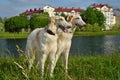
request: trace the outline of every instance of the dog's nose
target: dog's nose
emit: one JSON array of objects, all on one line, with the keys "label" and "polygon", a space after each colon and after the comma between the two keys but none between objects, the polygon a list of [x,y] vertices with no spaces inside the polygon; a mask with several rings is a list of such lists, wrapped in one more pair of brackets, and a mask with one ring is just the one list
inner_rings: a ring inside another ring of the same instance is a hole
[{"label": "dog's nose", "polygon": [[72,27],[70,26],[65,27],[68,29]]}]

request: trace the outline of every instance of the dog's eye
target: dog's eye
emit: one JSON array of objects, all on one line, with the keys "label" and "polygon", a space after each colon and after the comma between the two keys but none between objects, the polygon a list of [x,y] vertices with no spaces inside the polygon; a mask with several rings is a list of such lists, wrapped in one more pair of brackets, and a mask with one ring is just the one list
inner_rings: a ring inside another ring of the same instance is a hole
[{"label": "dog's eye", "polygon": [[64,21],[62,20],[64,19],[60,18],[61,21]]},{"label": "dog's eye", "polygon": [[78,17],[76,18],[74,19],[81,19]]}]

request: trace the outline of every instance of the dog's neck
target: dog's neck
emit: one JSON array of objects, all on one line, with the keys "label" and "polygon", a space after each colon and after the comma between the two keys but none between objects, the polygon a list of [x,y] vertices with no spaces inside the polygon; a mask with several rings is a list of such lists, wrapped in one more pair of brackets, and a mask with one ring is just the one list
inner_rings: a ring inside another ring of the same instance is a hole
[{"label": "dog's neck", "polygon": [[56,31],[52,30],[54,29],[49,27],[50,26],[54,26],[53,22],[52,24],[51,22],[50,24],[47,25],[49,26],[46,26],[45,30],[48,34],[56,36],[55,35]]},{"label": "dog's neck", "polygon": [[46,32],[51,35],[55,35],[55,33],[53,33],[50,29],[46,29]]}]

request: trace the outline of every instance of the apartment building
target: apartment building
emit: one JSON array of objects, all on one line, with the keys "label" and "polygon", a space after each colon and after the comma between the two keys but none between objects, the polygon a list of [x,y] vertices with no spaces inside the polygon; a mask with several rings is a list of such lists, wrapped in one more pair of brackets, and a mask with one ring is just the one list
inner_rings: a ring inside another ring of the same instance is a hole
[{"label": "apartment building", "polygon": [[97,4],[95,3],[91,5],[92,7],[97,9],[103,13],[106,19],[105,24],[105,30],[110,30],[113,24],[114,25],[116,22],[116,18],[113,11],[113,8],[111,7],[107,4]]}]

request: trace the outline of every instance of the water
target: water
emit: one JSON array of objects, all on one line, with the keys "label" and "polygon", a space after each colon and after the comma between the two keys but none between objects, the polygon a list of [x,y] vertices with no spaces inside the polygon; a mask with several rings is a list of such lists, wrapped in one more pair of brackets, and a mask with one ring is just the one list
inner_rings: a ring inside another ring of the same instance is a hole
[{"label": "water", "polygon": [[0,39],[0,56],[4,55],[8,55],[17,56],[18,54],[18,52],[16,46],[17,44],[21,49],[21,50],[25,51],[26,39]]},{"label": "water", "polygon": [[89,55],[102,54],[100,55],[105,54],[116,53],[114,52],[120,53],[120,35],[107,35],[105,36],[95,36],[83,37],[77,36],[79,37],[74,37],[72,41],[71,52],[70,50],[71,54],[78,54],[85,55]]},{"label": "water", "polygon": [[[84,37],[80,36],[74,36],[72,40],[72,46],[71,44],[70,54],[73,55],[90,55],[101,54],[99,55],[105,54],[116,53],[114,52],[120,53],[120,35],[108,35],[104,36],[88,36]],[[20,47],[23,51],[25,50],[26,40],[27,39],[0,39],[0,55],[6,55],[10,54],[11,55],[16,55],[14,56],[18,55],[17,48],[16,50],[16,45],[19,45]]]}]

